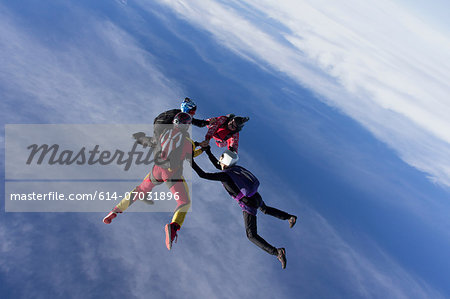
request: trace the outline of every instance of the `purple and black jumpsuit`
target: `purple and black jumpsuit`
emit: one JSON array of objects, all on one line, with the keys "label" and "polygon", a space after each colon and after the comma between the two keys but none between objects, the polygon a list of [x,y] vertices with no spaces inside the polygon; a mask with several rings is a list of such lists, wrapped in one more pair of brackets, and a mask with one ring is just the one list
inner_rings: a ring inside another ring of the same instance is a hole
[{"label": "purple and black jumpsuit", "polygon": [[[272,255],[277,255],[277,248],[271,245],[257,234],[257,218],[256,214],[258,209],[265,214],[267,214],[283,220],[289,219],[292,215],[272,207],[266,206],[260,195],[257,191],[259,182],[255,176],[248,170],[240,166],[233,166],[226,169],[221,172],[213,173],[206,173],[192,160],[192,167],[201,178],[216,181],[221,181],[227,192],[238,202],[242,209],[247,236],[249,240],[262,249]],[[211,152],[209,148],[204,149],[210,160],[217,169],[222,170],[218,161]]]}]

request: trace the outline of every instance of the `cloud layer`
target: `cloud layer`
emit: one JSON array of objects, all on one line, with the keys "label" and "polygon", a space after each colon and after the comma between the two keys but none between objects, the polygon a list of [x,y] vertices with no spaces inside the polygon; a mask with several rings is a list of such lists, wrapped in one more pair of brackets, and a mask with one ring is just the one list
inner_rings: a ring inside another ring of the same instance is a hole
[{"label": "cloud layer", "polygon": [[[181,89],[168,80],[160,71],[151,54],[143,50],[135,38],[107,19],[95,18],[79,8],[70,6],[71,14],[64,10],[65,17],[74,22],[84,20],[81,26],[68,33],[72,37],[58,38],[49,42],[47,36],[57,35],[57,32],[38,32],[31,34],[18,16],[3,8],[0,33],[2,37],[0,44],[3,59],[0,77],[0,87],[3,91],[2,114],[4,121],[9,123],[22,122],[25,115],[34,121],[75,123],[79,122],[98,123],[110,123],[114,122],[131,123],[146,122],[156,116],[156,112],[170,107],[182,93]],[[144,106],[149,113],[147,119],[138,113]],[[14,110],[15,114],[7,113]]]},{"label": "cloud layer", "polygon": [[[359,231],[347,233],[305,203],[291,187],[263,176],[268,170],[243,148],[240,152],[249,167],[265,180],[264,197],[270,205],[301,213],[301,220],[295,230],[289,230],[286,223],[261,214],[259,231],[271,243],[288,247],[288,269],[282,273],[277,260],[258,249],[246,239],[240,210],[217,183],[196,180],[193,189],[195,202],[173,251],[165,250],[163,226],[170,218],[170,214],[123,213],[108,227],[101,222],[102,214],[44,214],[34,215],[10,214],[0,219],[1,254],[5,257],[0,263],[1,280],[5,281],[11,296],[38,297],[51,291],[55,296],[84,297],[108,294],[141,298],[151,295],[162,297],[178,296],[232,298],[241,297],[282,298],[301,293],[308,297],[346,297],[381,296],[438,298],[442,295],[419,276],[394,259],[370,237]],[[448,107],[441,97],[446,91],[444,84],[435,77],[446,75],[445,62],[437,64],[447,54],[439,51],[427,61],[422,61],[415,50],[398,51],[410,38],[416,46],[417,34],[405,29],[411,20],[388,2],[381,2],[366,16],[367,7],[352,1],[344,8],[305,2],[274,3],[266,1],[231,2],[231,6],[205,0],[201,1],[161,1],[167,6],[239,56],[255,63],[264,70],[275,71],[313,90],[318,98],[352,116],[396,150],[410,163],[425,170],[439,182],[447,184],[448,146],[447,133],[440,125],[449,126],[443,115]],[[71,7],[74,20],[87,26],[77,38],[52,44],[42,35],[32,35],[17,16],[2,7],[0,21],[0,51],[7,57],[0,78],[2,92],[7,100],[2,103],[5,122],[148,122],[142,107],[151,106],[160,111],[176,105],[184,84],[170,78],[161,69],[158,61],[141,41],[112,20]],[[441,36],[421,27],[429,43],[443,42]],[[127,3],[125,16],[134,22],[141,22],[141,16],[128,7],[134,3]],[[400,36],[407,35],[398,42],[387,33],[400,24]],[[289,203],[281,201],[276,186],[282,186]],[[168,41],[160,45],[167,52],[178,50]],[[158,9],[142,2],[141,6],[154,15]],[[434,92],[431,98],[421,87],[420,80]],[[379,18],[390,14],[387,27],[382,27]],[[162,42],[150,31],[146,37],[152,42]],[[420,73],[408,63],[412,59],[418,64],[414,67],[426,70]],[[428,107],[418,95],[435,101]],[[423,44],[422,51],[434,51],[434,47]],[[186,61],[186,70],[199,67]],[[202,156],[201,166],[211,169]],[[407,85],[414,89],[412,93],[405,90]],[[430,115],[435,122],[427,122]],[[367,29],[360,25],[367,22]]]},{"label": "cloud layer", "polygon": [[405,8],[387,0],[369,4],[350,0],[345,3],[324,3],[320,1],[252,1],[224,3],[213,1],[168,1],[159,1],[169,7],[188,22],[209,33],[220,43],[244,58],[254,62],[264,68],[268,67],[288,76],[315,92],[318,98],[342,111],[363,125],[378,138],[390,146],[408,163],[427,173],[433,181],[450,187],[450,162],[448,158],[450,153],[450,104],[447,98],[450,88],[446,80],[450,75],[450,41],[446,35],[435,30],[408,12]]}]

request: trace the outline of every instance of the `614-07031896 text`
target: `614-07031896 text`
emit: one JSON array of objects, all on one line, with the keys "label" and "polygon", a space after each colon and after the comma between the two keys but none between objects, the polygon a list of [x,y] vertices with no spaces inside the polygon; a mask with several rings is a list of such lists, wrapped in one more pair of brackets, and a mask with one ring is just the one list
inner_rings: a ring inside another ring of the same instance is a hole
[{"label": "614-07031896 text", "polygon": [[[137,200],[173,200],[179,200],[179,192],[171,193],[173,192],[136,192],[132,191],[134,192],[126,192],[124,197],[119,196],[118,197],[117,192],[100,192],[105,194],[104,200],[114,200],[121,199],[125,197],[129,199],[129,198],[133,198],[137,195]],[[99,195],[100,197],[103,195]]]},{"label": "614-07031896 text", "polygon": [[96,191],[93,193],[71,193],[67,194],[60,192],[36,193],[37,192],[25,193],[10,193],[10,200],[13,201],[86,201],[90,201],[94,200],[109,201],[121,200],[125,198],[129,199],[134,198],[137,193],[137,200],[155,201],[174,200],[179,200],[179,196],[178,192],[174,193],[170,192],[150,192],[144,193],[130,192],[126,192],[122,195],[117,192],[106,192],[102,191],[100,192]]}]

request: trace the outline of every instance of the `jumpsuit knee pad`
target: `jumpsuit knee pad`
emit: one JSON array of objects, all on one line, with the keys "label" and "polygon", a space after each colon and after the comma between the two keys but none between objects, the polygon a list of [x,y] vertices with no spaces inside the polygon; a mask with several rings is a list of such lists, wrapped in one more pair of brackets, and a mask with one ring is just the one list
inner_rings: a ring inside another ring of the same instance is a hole
[{"label": "jumpsuit knee pad", "polygon": [[246,231],[247,238],[250,240],[254,239],[257,234],[258,233],[256,233],[252,230],[247,228]]},{"label": "jumpsuit knee pad", "polygon": [[264,205],[263,205],[259,207],[259,209],[263,214],[267,214],[267,207]]}]

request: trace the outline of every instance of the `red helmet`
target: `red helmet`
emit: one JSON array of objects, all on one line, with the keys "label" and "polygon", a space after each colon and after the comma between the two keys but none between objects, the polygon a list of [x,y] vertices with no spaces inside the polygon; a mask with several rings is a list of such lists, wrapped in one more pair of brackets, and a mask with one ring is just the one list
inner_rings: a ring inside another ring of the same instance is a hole
[{"label": "red helmet", "polygon": [[174,126],[180,129],[181,130],[187,130],[192,121],[192,117],[187,113],[181,112],[177,114],[176,114],[173,121]]}]

